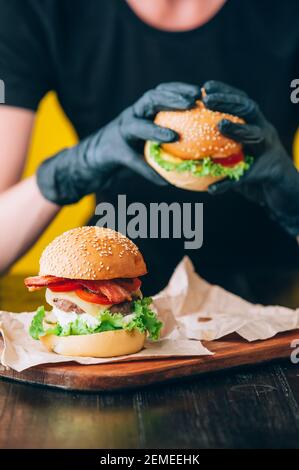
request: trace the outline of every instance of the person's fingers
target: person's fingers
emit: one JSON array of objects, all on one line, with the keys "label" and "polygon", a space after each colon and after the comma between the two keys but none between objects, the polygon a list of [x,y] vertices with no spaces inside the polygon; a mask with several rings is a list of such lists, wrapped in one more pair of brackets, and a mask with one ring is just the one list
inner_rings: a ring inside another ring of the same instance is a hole
[{"label": "person's fingers", "polygon": [[207,108],[212,110],[230,114],[238,116],[245,119],[246,122],[251,123],[258,123],[262,122],[263,117],[256,103],[252,100],[243,96],[231,94],[215,93],[206,96],[202,99]]},{"label": "person's fingers", "polygon": [[233,181],[228,179],[226,179],[213,184],[211,184],[208,188],[208,193],[212,195],[217,195],[222,194],[229,190],[234,189],[236,182]]},{"label": "person's fingers", "polygon": [[168,82],[170,83],[165,83],[159,84],[156,88],[156,90],[163,91],[167,91],[189,96],[193,97],[195,99],[199,99],[201,96],[201,90],[200,86],[189,84],[188,84],[181,82]]},{"label": "person's fingers", "polygon": [[221,133],[225,136],[245,145],[261,144],[264,140],[264,134],[261,128],[257,126],[253,125],[241,124],[233,123],[232,121],[224,119],[218,124],[218,128]]},{"label": "person's fingers", "polygon": [[168,184],[166,180],[164,179],[157,173],[144,161],[140,155],[136,154],[126,161],[126,166],[146,179],[155,184],[159,186],[167,186]]},{"label": "person's fingers", "polygon": [[214,80],[210,80],[206,82],[205,82],[203,86],[203,87],[207,94],[217,93],[238,94],[243,96],[247,96],[247,95],[244,91],[234,87],[222,82]]},{"label": "person's fingers", "polygon": [[124,122],[121,127],[121,131],[126,140],[133,140],[137,139],[148,140],[152,140],[160,142],[174,142],[178,137],[177,133],[173,130],[155,125],[152,121],[147,120],[138,118],[134,118]]},{"label": "person's fingers", "polygon": [[136,117],[147,118],[151,118],[155,116],[159,111],[168,110],[183,110],[191,108],[194,104],[194,97],[187,96],[180,94],[168,91],[154,90],[150,90],[143,95],[133,106],[133,112]]}]

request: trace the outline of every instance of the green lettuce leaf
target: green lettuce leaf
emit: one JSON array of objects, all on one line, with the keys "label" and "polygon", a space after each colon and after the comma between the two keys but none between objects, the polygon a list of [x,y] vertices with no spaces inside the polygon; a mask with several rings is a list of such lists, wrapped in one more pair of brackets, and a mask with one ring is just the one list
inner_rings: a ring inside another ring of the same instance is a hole
[{"label": "green lettuce leaf", "polygon": [[32,338],[38,340],[44,333],[43,321],[45,317],[45,310],[44,306],[40,306],[37,310],[36,314],[33,318],[29,329],[29,332]]},{"label": "green lettuce leaf", "polygon": [[125,328],[129,330],[137,329],[141,332],[148,332],[150,339],[155,340],[159,339],[161,330],[163,323],[158,320],[156,313],[151,310],[150,306],[152,302],[152,298],[146,297],[145,298],[135,301],[133,305],[133,309],[136,316],[127,324]]},{"label": "green lettuce leaf", "polygon": [[52,334],[60,336],[62,330],[61,325],[57,324],[53,327],[45,330],[44,327],[44,321],[46,313],[45,310],[44,306],[40,306],[37,310],[36,314],[33,318],[30,326],[29,331],[30,334],[33,339],[37,340],[42,336]]},{"label": "green lettuce leaf", "polygon": [[96,332],[101,332],[114,330],[123,329],[124,319],[124,318],[120,313],[116,313],[112,314],[109,310],[105,310],[100,316],[100,325],[96,328]]},{"label": "green lettuce leaf", "polygon": [[179,163],[171,162],[163,158],[161,153],[160,144],[155,142],[150,142],[150,154],[157,164],[167,171],[172,171],[183,172],[188,171],[197,176],[208,176],[208,175],[216,177],[220,176],[224,176],[238,181],[242,175],[249,169],[253,162],[254,158],[246,155],[244,160],[231,167],[226,167],[216,163],[209,157],[207,157],[202,160],[185,160]]},{"label": "green lettuce leaf", "polygon": [[58,335],[61,336],[80,335],[84,335],[89,334],[94,332],[92,328],[90,328],[86,322],[82,320],[78,317],[75,321],[63,326],[61,333]]},{"label": "green lettuce leaf", "polygon": [[58,323],[53,327],[46,329],[44,327],[44,323],[46,312],[43,306],[39,307],[30,325],[29,333],[34,339],[38,339],[42,336],[52,334],[59,336],[84,335],[109,331],[124,329],[131,331],[135,329],[143,333],[148,332],[149,338],[155,340],[159,338],[162,323],[157,318],[156,314],[149,308],[152,302],[152,298],[145,298],[133,302],[133,307],[132,312],[134,316],[128,323],[121,313],[111,313],[108,309],[102,312],[97,318],[98,322],[93,326],[89,326],[85,320],[79,314],[75,321],[71,322],[63,327]]}]

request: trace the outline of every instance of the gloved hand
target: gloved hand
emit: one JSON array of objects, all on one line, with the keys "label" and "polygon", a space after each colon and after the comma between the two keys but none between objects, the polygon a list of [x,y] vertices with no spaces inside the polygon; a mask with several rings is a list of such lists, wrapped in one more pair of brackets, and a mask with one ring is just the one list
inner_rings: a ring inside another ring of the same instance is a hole
[{"label": "gloved hand", "polygon": [[37,182],[40,189],[45,198],[59,205],[63,205],[76,202],[84,196],[101,189],[107,189],[113,182],[113,177],[119,168],[126,167],[138,173],[159,186],[168,184],[160,176],[145,163],[137,147],[141,140],[154,140],[160,142],[172,142],[178,138],[174,131],[157,126],[151,120],[157,112],[162,110],[187,109],[193,106],[195,101],[200,95],[200,87],[179,83],[165,83],[146,93],[132,106],[123,111],[117,118],[93,135],[87,138],[74,147],[60,152],[55,156],[44,161],[37,171]]},{"label": "gloved hand", "polygon": [[228,113],[242,117],[246,121],[245,125],[235,124],[227,120],[222,120],[219,124],[219,130],[226,136],[243,144],[245,153],[254,157],[255,161],[250,169],[236,182],[225,180],[214,184],[209,187],[209,194],[219,194],[230,189],[236,190],[249,199],[265,207],[271,217],[275,220],[290,234],[294,236],[299,236],[299,173],[284,148],[275,129],[266,119],[255,102],[253,101],[243,92],[220,82],[210,81],[204,84],[206,95],[203,99],[206,106],[212,110]]}]

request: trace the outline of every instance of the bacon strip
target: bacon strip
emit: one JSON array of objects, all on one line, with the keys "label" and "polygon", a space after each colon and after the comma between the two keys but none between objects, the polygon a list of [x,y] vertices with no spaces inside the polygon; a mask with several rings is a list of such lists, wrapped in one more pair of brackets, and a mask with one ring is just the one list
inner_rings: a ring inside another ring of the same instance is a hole
[{"label": "bacon strip", "polygon": [[104,283],[101,287],[101,293],[106,296],[111,303],[119,303],[123,302],[127,300],[129,301],[132,300],[132,297],[129,291],[128,291],[119,285],[115,282],[108,281],[104,281]]},{"label": "bacon strip", "polygon": [[66,281],[65,280],[65,278],[58,277],[52,276],[36,276],[32,277],[29,277],[24,280],[24,283],[30,292],[31,291],[39,290],[52,284],[53,284]]},{"label": "bacon strip", "polygon": [[[132,293],[132,287],[136,282],[129,280],[114,280],[102,280],[98,281],[78,280],[73,281],[78,285],[96,294],[103,295],[113,304],[119,303],[132,300],[131,291]],[[56,284],[63,284],[63,282],[70,283],[69,279],[52,276],[37,276],[35,277],[30,277],[25,279],[24,283],[30,291],[39,290],[45,287],[49,287],[50,288]],[[141,281],[137,282],[140,287]]]}]

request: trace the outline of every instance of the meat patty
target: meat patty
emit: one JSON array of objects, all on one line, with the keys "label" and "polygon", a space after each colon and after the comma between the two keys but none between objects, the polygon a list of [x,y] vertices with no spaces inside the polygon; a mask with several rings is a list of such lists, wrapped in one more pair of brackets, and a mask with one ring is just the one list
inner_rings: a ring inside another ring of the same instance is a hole
[{"label": "meat patty", "polygon": [[[72,312],[74,312],[78,314],[83,314],[86,312],[83,310],[74,303],[71,302],[67,300],[60,299],[54,298],[53,301],[54,304],[58,309],[63,311],[67,313]],[[132,302],[127,301],[119,304],[112,305],[109,309],[111,313],[120,313],[124,316],[132,313]]]},{"label": "meat patty", "polygon": [[132,313],[132,302],[129,302],[128,301],[118,304],[116,304],[110,307],[109,309],[111,313],[120,313],[124,316]]},{"label": "meat patty", "polygon": [[84,310],[83,310],[75,304],[67,300],[59,299],[55,298],[54,297],[53,302],[58,309],[63,311],[67,313],[70,312],[74,312],[78,314],[82,314],[85,313]]}]

